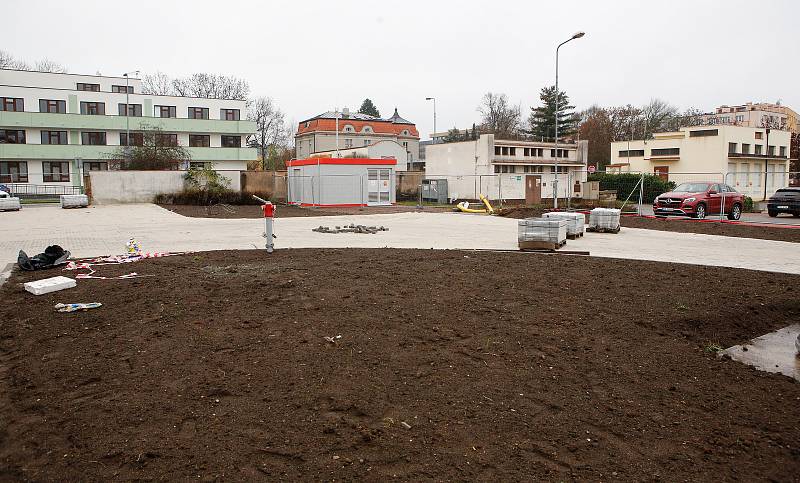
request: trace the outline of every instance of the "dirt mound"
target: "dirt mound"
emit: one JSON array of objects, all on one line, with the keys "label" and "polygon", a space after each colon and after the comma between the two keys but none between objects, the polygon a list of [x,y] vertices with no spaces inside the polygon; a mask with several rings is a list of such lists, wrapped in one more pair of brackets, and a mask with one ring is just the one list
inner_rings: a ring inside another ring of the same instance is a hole
[{"label": "dirt mound", "polygon": [[[16,273],[0,290],[0,469],[2,479],[107,481],[112,479],[345,480],[651,480],[793,480],[800,470],[800,385],[786,377],[758,372],[741,364],[716,358],[711,351],[788,324],[800,316],[796,276],[719,268],[533,254],[416,250],[279,250],[269,257],[264,251],[213,252],[101,267],[97,275],[113,276],[134,271],[147,277],[123,280],[83,280],[76,289],[35,297],[24,292],[20,283],[44,274]],[[64,315],[53,311],[55,302],[103,302],[102,308]]]}]

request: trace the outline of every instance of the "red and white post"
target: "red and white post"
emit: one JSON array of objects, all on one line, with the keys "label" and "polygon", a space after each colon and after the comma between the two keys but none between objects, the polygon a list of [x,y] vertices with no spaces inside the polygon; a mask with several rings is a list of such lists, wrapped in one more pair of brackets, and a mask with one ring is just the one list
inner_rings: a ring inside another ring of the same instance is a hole
[{"label": "red and white post", "polygon": [[266,244],[265,247],[268,253],[272,253],[274,250],[274,239],[275,237],[273,229],[273,223],[275,210],[275,206],[269,201],[265,200],[253,195],[254,198],[263,203],[261,208],[263,212],[265,223],[265,231],[264,236],[266,240]]}]

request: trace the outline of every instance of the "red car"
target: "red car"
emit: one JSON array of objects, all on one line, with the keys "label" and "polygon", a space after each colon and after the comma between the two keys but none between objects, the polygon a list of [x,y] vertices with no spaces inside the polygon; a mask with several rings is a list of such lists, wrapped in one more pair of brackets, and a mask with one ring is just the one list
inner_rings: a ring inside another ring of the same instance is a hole
[{"label": "red car", "polygon": [[738,192],[726,184],[709,182],[687,182],[679,185],[672,191],[660,195],[654,200],[653,209],[656,216],[666,216],[670,215],[689,216],[702,219],[709,215],[720,214],[722,202],[724,197],[724,212],[730,220],[739,220],[744,206],[744,195]]}]

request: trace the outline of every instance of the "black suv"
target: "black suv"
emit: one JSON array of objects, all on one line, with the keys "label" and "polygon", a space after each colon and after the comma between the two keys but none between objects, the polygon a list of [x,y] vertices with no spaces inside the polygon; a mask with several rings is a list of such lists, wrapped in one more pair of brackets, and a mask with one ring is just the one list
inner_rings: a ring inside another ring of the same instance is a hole
[{"label": "black suv", "polygon": [[796,217],[800,217],[800,187],[788,187],[786,188],[778,189],[774,195],[769,199],[767,204],[768,214],[771,217],[775,217],[781,213],[789,213]]}]

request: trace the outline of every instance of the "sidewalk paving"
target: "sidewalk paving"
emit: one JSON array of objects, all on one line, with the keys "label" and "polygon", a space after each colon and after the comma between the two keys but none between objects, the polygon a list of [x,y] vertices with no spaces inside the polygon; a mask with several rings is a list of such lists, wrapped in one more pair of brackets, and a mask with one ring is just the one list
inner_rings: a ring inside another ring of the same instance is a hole
[{"label": "sidewalk paving", "polygon": [[[20,248],[31,255],[42,251],[47,245],[59,244],[78,258],[123,253],[128,238],[135,237],[145,251],[192,251],[263,248],[263,219],[208,219],[183,217],[151,204],[98,206],[82,209],[65,210],[52,206],[27,207],[19,212],[0,212],[0,267],[15,260]],[[285,218],[275,219],[276,248],[325,248],[360,247],[364,248],[481,249],[517,250],[517,220],[479,215],[422,212],[418,213]],[[593,256],[673,262],[800,274],[800,244],[785,242],[624,228],[619,235],[588,233],[581,239],[568,241],[566,249],[590,251]],[[389,231],[372,234],[330,234],[311,232],[314,227],[351,224],[387,226]]]}]

